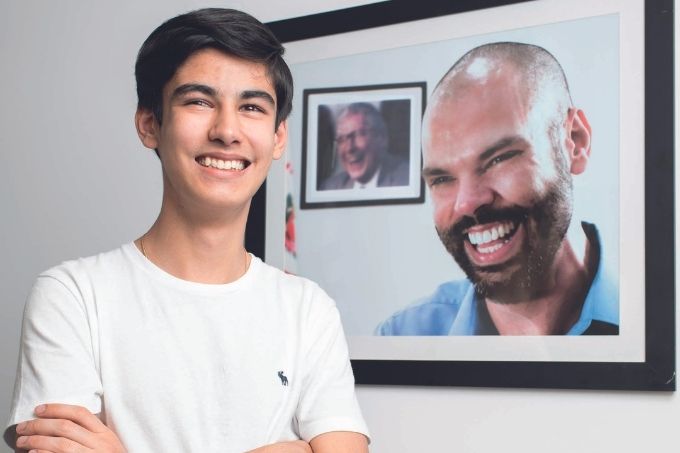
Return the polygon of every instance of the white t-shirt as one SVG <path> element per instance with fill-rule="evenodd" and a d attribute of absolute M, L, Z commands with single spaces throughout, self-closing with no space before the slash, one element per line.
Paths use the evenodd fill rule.
<path fill-rule="evenodd" d="M 241 452 L 275 442 L 301 438 L 307 441 L 319 434 L 332 431 L 350 431 L 368 434 L 354 394 L 354 381 L 345 340 L 335 303 L 312 281 L 286 274 L 253 257 L 247 273 L 235 282 L 221 285 L 199 284 L 175 278 L 144 258 L 132 242 L 110 252 L 64 263 L 40 275 L 28 298 L 23 324 L 20 356 L 13 400 L 8 427 L 34 417 L 33 408 L 40 403 L 58 402 L 85 406 L 94 413 L 102 413 L 105 423 L 114 430 L 130 452 L 189 451 Z"/>

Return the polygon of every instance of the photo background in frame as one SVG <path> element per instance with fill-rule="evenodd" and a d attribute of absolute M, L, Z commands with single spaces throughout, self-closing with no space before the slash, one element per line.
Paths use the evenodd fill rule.
<path fill-rule="evenodd" d="M 618 16 L 607 15 L 375 52 L 293 65 L 292 70 L 299 90 L 311 86 L 360 83 L 396 83 L 396 78 L 423 79 L 432 88 L 453 63 L 467 51 L 480 44 L 499 41 L 513 41 L 537 44 L 554 54 L 565 70 L 575 105 L 585 111 L 593 129 L 592 155 L 586 172 L 574 178 L 574 218 L 595 222 L 605 243 L 606 260 L 613 268 L 611 274 L 618 276 L 619 200 L 618 181 L 619 167 L 619 65 Z M 453 260 L 444 250 L 433 228 L 431 203 L 427 194 L 425 204 L 338 209 L 328 212 L 301 211 L 297 218 L 298 257 L 297 264 L 299 274 L 317 281 L 336 300 L 348 336 L 371 335 L 377 324 L 396 311 L 428 295 L 442 282 L 465 277 Z M 294 167 L 299 168 L 299 146 L 292 137 L 289 157 Z M 295 131 L 297 118 L 291 118 L 291 126 Z"/>

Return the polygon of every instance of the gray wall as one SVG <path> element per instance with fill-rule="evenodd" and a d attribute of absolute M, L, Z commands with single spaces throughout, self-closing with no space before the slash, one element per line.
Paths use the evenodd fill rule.
<path fill-rule="evenodd" d="M 0 46 L 2 82 L 0 86 L 0 250 L 0 287 L 3 293 L 0 331 L 0 414 L 8 414 L 14 376 L 23 303 L 36 273 L 63 260 L 110 249 L 141 234 L 155 218 L 160 200 L 160 175 L 156 157 L 138 143 L 132 121 L 135 104 L 133 64 L 137 49 L 150 30 L 168 17 L 198 7 L 221 4 L 244 9 L 267 21 L 364 3 L 359 0 L 289 0 L 283 3 L 269 0 L 195 2 L 191 0 L 95 2 L 68 0 L 7 0 L 0 5 Z M 360 387 L 357 391 L 374 439 L 372 451 L 378 453 L 437 451 L 484 452 L 498 449 L 527 452 L 616 451 L 628 452 L 672 450 L 680 445 L 676 427 L 680 416 L 680 402 L 677 395 L 630 392 L 540 391 L 495 389 Z"/>

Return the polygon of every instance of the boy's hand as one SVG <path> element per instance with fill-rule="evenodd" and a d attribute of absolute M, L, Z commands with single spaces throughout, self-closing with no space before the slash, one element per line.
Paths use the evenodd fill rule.
<path fill-rule="evenodd" d="M 35 450 L 42 452 L 65 453 L 96 452 L 101 453 L 125 453 L 125 449 L 116 435 L 93 414 L 83 407 L 63 404 L 47 404 L 36 407 L 35 413 L 39 418 L 17 424 L 17 448 L 28 451 Z"/>

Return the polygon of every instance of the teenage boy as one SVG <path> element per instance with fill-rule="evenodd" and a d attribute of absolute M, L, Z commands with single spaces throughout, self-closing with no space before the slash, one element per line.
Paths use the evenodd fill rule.
<path fill-rule="evenodd" d="M 176 17 L 159 26 L 144 42 L 135 65 L 139 105 L 134 119 L 141 142 L 159 155 L 163 176 L 163 198 L 160 214 L 150 230 L 133 242 L 107 253 L 62 264 L 40 275 L 29 297 L 24 318 L 18 372 L 6 440 L 13 444 L 15 426 L 17 449 L 57 452 L 181 451 L 258 452 L 367 452 L 367 431 L 356 400 L 346 343 L 334 303 L 316 284 L 269 267 L 244 249 L 244 234 L 251 199 L 264 180 L 272 160 L 282 157 L 287 137 L 286 118 L 291 109 L 292 75 L 282 58 L 283 48 L 267 28 L 246 13 L 223 9 L 203 9 Z"/>

